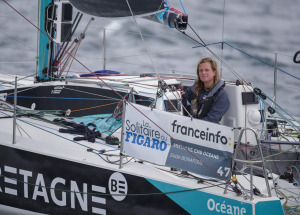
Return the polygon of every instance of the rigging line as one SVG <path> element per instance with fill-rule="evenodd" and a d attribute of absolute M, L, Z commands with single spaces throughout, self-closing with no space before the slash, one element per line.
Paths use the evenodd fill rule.
<path fill-rule="evenodd" d="M 221 58 L 208 47 L 207 46 L 205 43 L 197 33 L 192 27 L 189 23 L 188 25 L 192 30 L 198 38 L 202 43 L 202 44 L 198 41 L 186 34 L 186 33 L 179 30 L 178 31 L 184 34 L 185 35 L 186 35 L 193 40 L 199 44 L 203 46 L 216 58 L 225 65 L 226 68 L 228 68 L 228 70 L 232 72 L 237 78 L 242 80 L 243 78 L 236 72 Z M 250 90 L 251 90 L 247 85 L 246 87 Z M 247 83 L 246 80 L 245 82 Z"/>
<path fill-rule="evenodd" d="M 112 61 L 125 64 L 129 65 L 140 66 L 146 68 L 150 68 L 151 67 L 152 69 L 152 65 L 147 65 L 134 63 L 126 62 L 114 59 L 109 60 Z M 168 69 L 164 69 L 162 70 L 167 70 Z M 161 70 L 163 69 L 159 69 Z"/>
<path fill-rule="evenodd" d="M 6 61 L 8 62 L 0 62 L 0 64 L 30 64 L 37 63 L 34 61 L 25 61 L 21 62 L 13 61 L 15 62 L 10 62 Z"/>
<path fill-rule="evenodd" d="M 34 96 L 36 97 L 28 96 L 18 96 L 18 98 L 32 98 L 47 99 L 55 99 L 64 100 L 62 99 L 71 100 L 93 100 L 97 101 L 106 100 L 116 100 L 120 101 L 121 99 L 104 99 L 88 98 L 81 98 L 75 97 L 77 98 L 72 97 L 74 98 L 70 97 L 72 98 L 68 97 L 51 97 L 39 96 L 41 97 Z M 10 97 L 14 97 L 12 96 L 7 96 Z"/>
<path fill-rule="evenodd" d="M 16 75 L 3 73 L 0 72 L 1 75 L 10 77 L 15 78 Z M 25 76 L 20 76 L 23 77 Z"/>
<path fill-rule="evenodd" d="M 177 30 L 184 35 L 188 37 L 195 42 L 199 44 L 203 47 L 205 47 L 207 46 L 203 43 L 201 43 L 187 34 L 183 31 L 179 30 L 176 28 L 176 30 Z"/>
<path fill-rule="evenodd" d="M 198 43 L 206 47 L 207 45 L 206 44 L 199 35 L 192 27 L 188 22 L 188 25 L 194 33 L 202 43 L 202 44 L 198 42 L 200 41 L 197 41 Z"/>
<path fill-rule="evenodd" d="M 245 129 L 247 126 L 247 120 L 248 122 L 247 117 L 247 98 L 245 97 L 245 106 L 244 104 L 245 108 L 245 114 L 244 118 L 245 122 Z M 247 132 L 244 133 L 245 138 L 246 148 L 246 160 L 247 158 L 247 149 L 248 145 L 247 142 L 248 144 L 247 139 Z M 242 81 L 242 86 L 244 90 L 245 96 L 246 94 L 247 93 L 245 87 L 243 83 L 243 79 Z"/>
<path fill-rule="evenodd" d="M 56 61 L 54 66 L 57 66 L 62 63 L 66 61 L 66 58 L 70 56 L 69 55 L 66 53 L 62 53 L 60 57 L 58 57 L 60 58 L 56 60 L 58 61 Z M 73 50 L 74 42 L 75 41 L 73 41 L 68 48 L 66 48 L 69 53 L 69 49 L 70 51 L 72 47 Z M 66 57 L 64 56 L 68 55 L 67 57 Z M 60 48 L 59 50 L 61 50 Z"/>
<path fill-rule="evenodd" d="M 224 45 L 224 36 L 225 20 L 225 1 L 227 0 L 224 0 L 223 9 L 223 16 L 222 31 L 222 46 L 221 57 L 223 60 Z M 220 77 L 222 78 L 223 70 L 223 64 L 221 61 L 220 73 Z"/>
<path fill-rule="evenodd" d="M 104 79 L 108 80 L 106 81 L 117 82 L 123 83 L 136 84 L 138 86 L 144 86 L 144 87 L 146 86 L 151 88 L 156 87 L 158 87 L 154 84 L 147 84 L 135 81 L 126 81 L 132 79 L 134 80 L 138 78 L 140 78 L 136 76 L 132 77 L 123 76 L 125 77 L 122 79 L 113 79 L 108 77 Z M 147 81 L 152 81 L 157 80 L 156 75 L 154 78 L 153 76 L 146 80 Z M 114 83 L 117 84 L 119 83 Z M 122 86 L 124 85 L 119 85 Z"/>
<path fill-rule="evenodd" d="M 145 90 L 146 89 L 152 89 L 157 87 L 157 85 L 151 84 L 153 85 L 138 82 L 132 81 L 126 81 L 131 79 L 127 78 L 121 79 L 120 80 L 116 79 L 108 79 L 107 77 L 106 81 L 119 82 L 117 83 L 112 83 L 110 84 L 114 84 L 119 86 L 114 86 L 109 89 L 111 89 L 115 88 L 116 89 L 123 89 L 121 88 L 125 85 L 124 84 L 132 84 L 130 85 L 126 85 L 128 88 L 126 89 L 130 89 L 129 88 L 129 87 L 134 88 L 136 85 L 136 87 L 140 87 L 143 86 Z M 152 81 L 157 80 L 154 76 L 153 78 L 146 80 L 148 81 Z M 103 88 L 101 87 L 103 86 L 98 83 L 95 84 L 100 85 L 100 88 Z M 134 80 L 137 79 L 135 78 L 137 77 L 130 78 Z M 111 98 L 113 97 L 109 97 L 107 98 Z M 76 81 L 75 82 L 76 84 Z"/>
<path fill-rule="evenodd" d="M 201 47 L 206 48 L 208 46 L 216 45 L 224 43 L 221 41 L 220 42 L 216 42 L 208 44 L 205 45 L 207 46 L 201 45 L 194 46 L 191 48 L 196 48 Z M 195 40 L 198 44 L 199 42 Z"/>
<path fill-rule="evenodd" d="M 105 28 L 107 30 L 118 32 L 130 34 L 136 35 L 140 35 L 139 34 L 138 32 L 133 32 L 122 30 L 116 29 L 112 29 L 104 27 L 100 28 L 102 27 L 90 27 L 90 28 L 99 30 L 103 30 Z M 160 32 L 160 37 L 167 39 L 169 39 L 169 32 L 170 28 L 168 26 L 164 25 L 160 26 L 165 30 L 167 30 L 167 32 Z M 154 37 L 155 37 L 155 35 L 147 33 L 148 34 L 142 33 L 143 36 Z M 174 35 L 174 37 L 180 38 L 182 38 L 176 35 Z M 79 26 L 82 28 L 85 26 Z M 158 11 L 160 10 L 159 8 Z"/>
<path fill-rule="evenodd" d="M 293 149 L 295 147 L 292 147 L 284 151 L 280 151 L 279 153 L 269 155 L 265 157 L 262 158 L 264 159 L 276 156 L 287 152 Z M 250 159 L 250 161 L 255 161 L 260 160 L 260 158 L 256 158 L 254 159 Z M 268 160 L 271 161 L 273 160 Z"/>
<path fill-rule="evenodd" d="M 70 32 L 66 36 L 71 38 L 74 34 L 76 29 L 77 29 L 78 25 L 80 22 L 82 18 L 83 14 L 78 13 L 80 12 L 77 13 L 72 25 L 73 25 Z M 62 46 L 63 47 L 65 48 L 63 49 L 59 49 L 58 52 L 54 58 L 54 61 L 53 62 L 59 61 L 61 60 L 57 58 L 59 57 L 60 58 L 64 55 L 64 51 L 68 46 L 70 42 L 69 40 L 67 41 L 63 41 Z M 72 41 L 72 46 L 74 42 L 75 41 Z M 79 20 L 77 22 L 77 20 L 79 16 Z M 61 52 L 62 50 L 62 54 Z"/>
<path fill-rule="evenodd" d="M 13 40 L 24 47 L 29 48 L 26 50 L 30 51 L 34 51 L 36 50 L 24 44 L 18 40 L 12 37 L 0 30 L 0 33 L 4 34 L 4 35 Z"/>
<path fill-rule="evenodd" d="M 28 87 L 30 88 L 25 88 L 26 86 L 24 87 L 25 89 L 24 90 L 20 90 L 20 92 L 18 89 L 18 93 L 25 92 L 26 91 L 40 87 L 40 85 L 35 85 L 37 86 Z M 43 85 L 54 86 L 48 83 L 43 83 Z M 15 93 L 14 92 L 6 94 L 9 96 L 9 95 L 13 95 Z M 23 86 L 25 85 L 18 85 L 22 87 Z"/>
<path fill-rule="evenodd" d="M 180 94 L 179 94 L 178 95 L 178 90 L 174 91 L 177 93 L 177 96 L 174 92 L 170 87 L 168 84 L 167 87 L 176 99 L 180 104 L 181 106 L 191 119 L 194 118 L 192 115 L 183 104 L 182 101 L 182 96 L 180 95 L 181 93 L 183 95 L 181 90 L 179 88 L 180 92 L 179 90 Z M 164 94 L 165 95 L 167 99 L 170 103 L 177 111 L 178 112 L 179 112 L 178 110 L 170 100 L 167 96 L 168 95 Z M 178 97 L 180 98 L 177 98 Z"/>
<path fill-rule="evenodd" d="M 265 94 L 264 94 L 266 97 L 282 111 L 288 115 L 291 119 L 298 123 L 298 125 L 300 125 L 300 122 L 297 120 L 286 111 L 279 105 L 269 97 Z M 281 118 L 286 120 L 295 130 L 299 132 L 298 128 L 299 126 L 297 126 L 290 120 L 278 111 L 276 111 L 277 115 L 279 115 Z M 260 98 L 262 102 L 269 107 L 272 107 L 272 105 L 271 105 L 260 97 L 261 96 L 258 96 L 259 100 Z M 273 114 L 272 115 L 273 117 Z"/>
<path fill-rule="evenodd" d="M 19 131 L 21 135 L 20 129 L 31 139 L 32 139 L 30 135 L 17 123 L 16 124 L 19 130 Z"/>
<path fill-rule="evenodd" d="M 187 14 L 181 0 L 179 0 L 183 10 L 185 14 L 186 16 Z"/>
<path fill-rule="evenodd" d="M 117 103 L 119 103 L 119 101 L 116 102 L 103 105 L 95 106 L 87 108 L 82 109 L 72 110 L 71 113 L 81 111 L 92 109 L 103 107 L 116 104 Z"/>
<path fill-rule="evenodd" d="M 0 18 L 5 18 L 19 20 L 23 20 L 20 18 L 13 17 L 7 16 L 0 16 Z"/>
<path fill-rule="evenodd" d="M 35 75 L 36 74 L 31 74 L 33 75 L 29 75 L 17 80 L 18 81 L 22 80 Z M 1 84 L 14 84 L 15 82 L 16 81 L 13 81 L 9 82 L 1 82 Z"/>
<path fill-rule="evenodd" d="M 243 80 L 244 80 L 247 85 L 248 83 L 249 82 L 247 82 L 233 69 L 221 58 L 208 47 L 207 46 L 205 43 L 197 33 L 192 27 L 192 26 L 188 24 L 189 26 L 196 35 L 198 38 L 203 44 L 202 44 L 198 41 L 194 39 L 192 39 L 198 43 L 198 44 L 202 45 L 216 58 L 225 65 L 226 68 L 228 68 L 228 70 L 232 72 L 238 79 Z M 247 86 L 245 86 L 250 90 L 252 90 Z"/>
<path fill-rule="evenodd" d="M 75 45 L 74 49 L 76 50 L 72 53 L 75 57 L 77 53 L 77 52 L 82 41 L 81 39 L 78 43 L 77 48 Z M 72 66 L 74 59 L 72 58 L 68 69 L 67 72 L 66 76 L 68 76 L 68 75 L 70 71 L 71 66 Z"/>
<path fill-rule="evenodd" d="M 250 183 L 252 183 L 250 181 L 246 176 L 246 175 L 250 175 L 245 173 L 246 172 L 241 172 L 241 168 L 240 170 L 239 168 L 235 166 L 235 170 L 236 168 L 237 172 L 240 172 L 243 177 Z M 251 185 L 254 186 L 256 188 L 258 187 L 254 185 L 254 183 Z M 251 189 L 252 189 L 252 188 L 251 187 Z"/>
<path fill-rule="evenodd" d="M 280 130 L 281 135 L 279 137 L 280 139 L 283 138 L 287 140 L 287 141 L 291 141 L 289 140 L 285 137 L 290 137 L 294 140 L 292 141 L 296 141 L 295 137 L 297 137 L 298 136 L 300 132 L 299 133 L 299 129 L 295 129 L 294 127 L 295 131 L 294 133 L 292 129 L 291 133 L 288 131 L 291 129 L 286 128 L 285 125 L 283 127 L 281 124 L 280 128 L 281 132 Z M 280 125 L 280 124 L 276 118 L 275 120 L 275 118 L 272 114 L 273 119 L 277 122 L 278 125 Z M 297 121 L 295 122 L 298 122 L 298 126 L 299 124 L 299 122 Z M 287 119 L 286 121 L 288 121 Z"/>
<path fill-rule="evenodd" d="M 119 100 L 121 99 L 117 99 L 113 97 L 109 96 L 101 95 L 88 92 L 74 89 L 66 87 L 63 89 L 66 89 L 72 91 L 80 92 L 85 94 L 92 95 L 99 97 L 104 98 L 115 100 Z"/>
<path fill-rule="evenodd" d="M 259 61 L 262 63 L 271 67 L 274 68 L 274 65 L 268 63 L 263 61 L 263 60 L 260 59 L 251 55 L 240 49 L 234 46 L 233 45 L 226 42 L 224 42 L 224 43 L 232 48 L 237 50 L 246 55 Z M 296 79 L 300 80 L 300 78 L 293 75 L 279 68 L 276 69 Z"/>
<path fill-rule="evenodd" d="M 66 76 L 68 76 L 69 72 L 74 60 L 74 58 L 69 58 L 69 55 L 66 61 L 63 66 L 62 70 L 59 75 L 59 78 L 64 71 L 65 73 L 65 70 L 69 63 L 69 68 L 68 68 Z M 79 41 L 71 51 L 70 53 L 75 57 L 79 48 L 79 47 L 81 43 L 81 41 Z"/>
<path fill-rule="evenodd" d="M 39 60 L 38 59 L 39 53 L 39 49 L 37 48 L 36 53 L 36 64 L 35 73 L 35 77 L 38 77 L 38 66 L 39 68 L 38 64 Z M 37 12 L 38 16 L 37 17 L 40 17 L 40 10 L 39 10 L 41 2 L 39 1 L 38 0 L 38 5 Z M 37 29 L 36 34 L 36 38 L 39 38 L 39 32 Z M 39 47 L 39 42 L 37 39 L 36 43 L 36 47 L 38 47 Z M 40 19 L 38 18 L 37 25 L 40 26 Z"/>
<path fill-rule="evenodd" d="M 276 53 L 279 55 L 291 58 L 295 57 L 294 56 L 286 54 L 280 53 Z"/>
<path fill-rule="evenodd" d="M 273 162 L 275 167 L 278 174 L 281 175 L 276 163 L 276 162 Z M 273 155 L 272 147 L 269 143 L 269 149 L 267 152 L 269 152 L 270 149 L 271 156 L 272 155 Z M 273 160 L 274 161 L 274 155 L 272 158 Z M 273 134 L 273 131 L 272 132 Z M 272 135 L 272 134 L 271 133 L 271 135 Z M 268 154 L 269 154 L 270 153 L 268 153 Z"/>
<path fill-rule="evenodd" d="M 112 29 L 104 27 L 90 27 L 91 29 L 104 30 L 104 29 L 106 30 L 125 33 L 136 35 L 140 35 L 138 34 L 140 33 L 127 31 Z M 155 36 L 152 34 L 143 34 L 143 36 Z M 85 26 L 81 26 L 79 27 L 83 27 Z"/>
<path fill-rule="evenodd" d="M 160 32 L 160 37 L 165 39 L 169 39 L 169 32 L 170 28 L 168 26 L 164 25 L 160 26 L 165 30 L 167 30 L 167 32 Z M 107 31 L 108 30 L 118 32 L 130 34 L 139 35 L 139 33 L 137 32 L 132 32 L 120 30 L 112 29 L 105 28 Z M 146 34 L 144 33 L 141 35 L 151 37 L 156 37 L 155 35 L 151 34 Z M 92 29 L 103 30 L 104 28 L 90 27 Z M 177 35 L 171 35 L 179 39 L 182 38 Z M 82 25 L 81 27 L 83 27 Z"/>
<path fill-rule="evenodd" d="M 293 194 L 300 197 L 299 195 L 300 194 L 292 191 L 291 192 L 292 189 L 287 188 L 289 187 L 282 187 L 277 185 L 277 187 L 284 190 L 289 193 Z M 297 203 L 297 200 L 295 198 L 295 196 L 289 196 L 295 199 L 293 200 L 296 200 Z M 297 191 L 299 189 L 298 187 Z"/>
<path fill-rule="evenodd" d="M 140 28 L 133 13 L 133 12 L 129 3 L 128 0 L 126 0 L 128 6 L 132 16 L 134 20 L 136 26 L 138 30 L 143 43 L 149 56 L 151 62 L 157 75 L 159 80 L 160 80 L 160 77 L 156 67 L 153 60 L 148 48 L 148 47 L 141 32 Z"/>
<path fill-rule="evenodd" d="M 24 51 L 22 50 L 29 52 L 35 52 L 35 50 L 31 50 L 20 48 L 4 47 L 1 47 L 1 49 L 5 49 L 14 50 L 19 50 L 17 51 L 21 50 Z"/>
<path fill-rule="evenodd" d="M 187 48 L 177 49 L 162 51 L 152 52 L 149 54 L 154 55 L 159 54 L 178 52 L 191 50 L 195 47 L 190 47 L 192 48 Z M 136 57 L 148 55 L 148 53 L 144 53 L 146 54 L 141 54 L 127 55 L 112 57 L 111 57 L 105 58 L 111 60 L 118 58 L 134 57 Z M 91 58 L 94 59 L 104 59 L 102 58 Z"/>
<path fill-rule="evenodd" d="M 204 47 L 216 58 L 225 65 L 226 68 L 234 74 L 232 75 L 235 75 L 238 79 L 242 80 L 243 78 L 236 72 L 224 61 L 208 47 L 207 46 L 202 40 L 197 33 L 192 29 L 193 31 L 197 36 L 200 40 L 201 41 L 203 42 L 203 44 L 195 39 L 188 35 L 184 32 L 177 29 L 179 32 L 185 35 L 197 43 Z M 246 86 L 251 92 L 251 89 L 246 85 Z M 188 24 L 191 28 L 192 28 L 192 27 Z M 248 84 L 248 83 L 244 80 L 247 84 Z"/>

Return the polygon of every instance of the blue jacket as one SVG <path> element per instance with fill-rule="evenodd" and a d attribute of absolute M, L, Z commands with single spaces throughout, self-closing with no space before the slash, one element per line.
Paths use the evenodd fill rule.
<path fill-rule="evenodd" d="M 230 106 L 230 102 L 227 95 L 226 91 L 224 89 L 225 83 L 221 80 L 209 91 L 202 89 L 199 94 L 196 107 L 192 107 L 192 100 L 196 99 L 195 87 L 194 85 L 186 89 L 183 100 L 183 104 L 191 114 L 195 113 L 195 117 L 204 120 L 216 123 L 220 123 L 219 122 L 225 113 L 226 113 Z"/>

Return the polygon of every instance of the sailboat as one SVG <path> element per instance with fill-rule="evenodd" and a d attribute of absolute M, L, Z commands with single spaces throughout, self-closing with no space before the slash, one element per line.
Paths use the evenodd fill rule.
<path fill-rule="evenodd" d="M 276 103 L 259 89 L 246 82 L 240 80 L 227 84 L 226 88 L 231 104 L 231 108 L 218 125 L 182 115 L 184 109 L 181 103 L 182 83 L 179 78 L 155 74 L 142 74 L 138 76 L 128 76 L 105 70 L 98 73 L 91 72 L 90 76 L 74 77 L 62 76 L 57 67 L 60 56 L 54 53 L 64 52 L 73 58 L 71 49 L 66 48 L 76 24 L 72 24 L 68 15 L 72 12 L 72 5 L 82 12 L 97 16 L 134 17 L 138 16 L 168 25 L 182 31 L 188 26 L 187 15 L 169 7 L 168 2 L 159 0 L 148 2 L 142 5 L 140 1 L 82 1 L 72 0 L 58 3 L 49 0 L 40 2 L 40 26 L 41 31 L 39 45 L 41 50 L 38 67 L 39 74 L 35 78 L 34 83 L 22 80 L 12 80 L 2 75 L 0 80 L 17 85 L 1 90 L 1 124 L 0 157 L 0 211 L 17 213 L 68 214 L 228 214 L 284 214 L 284 212 L 298 209 L 298 200 L 287 197 L 290 190 L 298 189 L 289 173 L 282 176 L 274 174 L 268 165 L 261 144 L 277 144 L 271 149 L 275 150 L 278 144 L 288 144 L 287 141 L 273 141 L 285 130 L 297 136 L 299 124 L 297 118 L 285 115 L 271 106 Z M 252 145 L 244 157 L 240 155 L 244 147 L 249 147 L 248 141 Z M 57 41 L 60 45 L 58 51 L 51 48 Z M 294 146 L 299 143 L 288 137 Z M 275 119 L 271 121 L 267 110 Z M 86 32 L 76 40 L 80 41 Z M 263 111 L 262 104 L 268 109 Z M 285 120 L 277 120 L 280 116 Z"/>

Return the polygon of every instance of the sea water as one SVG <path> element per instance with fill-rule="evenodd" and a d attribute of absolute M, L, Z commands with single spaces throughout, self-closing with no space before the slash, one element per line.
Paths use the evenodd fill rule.
<path fill-rule="evenodd" d="M 185 32 L 197 41 L 202 41 L 207 44 L 210 50 L 199 46 L 199 44 L 176 30 L 141 18 L 137 18 L 137 26 L 132 17 L 119 19 L 109 19 L 97 18 L 92 23 L 76 55 L 78 60 L 91 71 L 99 70 L 104 68 L 103 59 L 103 29 L 106 29 L 106 60 L 105 68 L 130 74 L 149 73 L 170 73 L 195 75 L 197 62 L 203 56 L 214 56 L 214 54 L 224 59 L 224 64 L 218 62 L 219 67 L 222 71 L 222 78 L 227 81 L 233 81 L 237 79 L 235 73 L 256 87 L 260 88 L 272 98 L 274 94 L 274 71 L 275 53 L 277 53 L 277 65 L 280 69 L 277 73 L 278 85 L 276 102 L 293 115 L 300 116 L 300 97 L 299 92 L 300 64 L 294 64 L 292 60 L 294 53 L 300 49 L 300 0 L 279 1 L 242 0 L 182 0 L 185 10 L 189 17 L 189 22 L 197 34 L 190 29 Z M 0 73 L 31 75 L 36 72 L 37 42 L 37 29 L 2 1 L 0 1 Z M 33 23 L 37 26 L 37 0 L 16 0 L 8 2 Z M 75 60 L 71 65 L 70 72 L 76 74 L 90 72 Z M 75 37 L 81 33 L 91 17 L 85 14 L 83 19 L 80 23 Z M 179 10 L 184 11 L 179 1 L 171 0 L 170 3 Z M 221 46 L 223 40 L 235 48 L 231 48 L 227 45 Z M 141 38 L 138 29 L 143 33 L 144 43 Z M 217 45 L 209 45 L 217 42 Z"/>

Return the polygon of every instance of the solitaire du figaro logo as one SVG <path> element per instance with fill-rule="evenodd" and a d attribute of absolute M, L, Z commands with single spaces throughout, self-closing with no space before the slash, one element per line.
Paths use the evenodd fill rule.
<path fill-rule="evenodd" d="M 144 121 L 144 119 L 142 123 L 137 122 L 132 124 L 130 120 L 126 120 L 125 124 L 126 124 L 125 128 L 126 132 L 125 142 L 130 142 L 128 143 L 136 144 L 142 147 L 146 147 L 155 150 L 164 151 L 167 149 L 167 145 L 166 140 L 167 142 L 167 137 L 161 134 L 161 132 L 157 129 L 152 129 L 149 123 Z"/>

